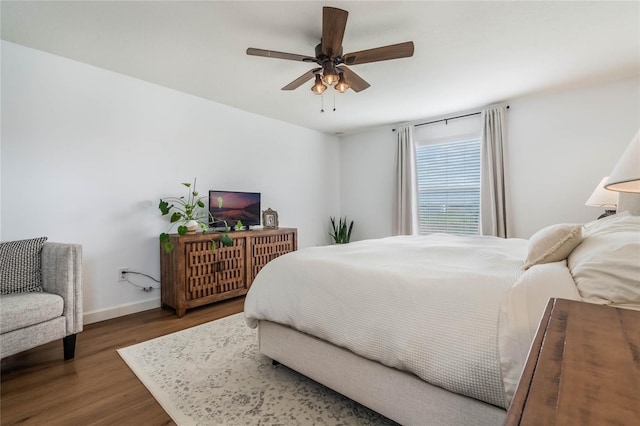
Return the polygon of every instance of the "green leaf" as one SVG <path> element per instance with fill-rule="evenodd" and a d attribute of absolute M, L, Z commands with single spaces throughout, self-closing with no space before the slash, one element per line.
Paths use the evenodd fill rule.
<path fill-rule="evenodd" d="M 169 206 L 169 203 L 161 199 L 160 200 L 158 207 L 163 215 L 164 215 L 168 214 L 170 210 L 173 205 Z"/>
<path fill-rule="evenodd" d="M 169 241 L 169 235 L 166 233 L 161 233 L 159 237 L 159 239 L 161 243 L 165 243 Z"/>
<path fill-rule="evenodd" d="M 243 224 L 242 224 L 241 220 L 238 220 L 236 224 L 236 230 L 241 230 L 243 228 Z"/>
<path fill-rule="evenodd" d="M 233 246 L 233 241 L 231 237 L 230 238 L 228 234 L 223 234 L 220 239 L 221 243 L 225 246 L 230 247 L 228 246 Z"/>
<path fill-rule="evenodd" d="M 343 218 L 339 218 L 338 223 L 336 223 L 335 217 L 330 217 L 331 224 L 333 229 L 333 234 L 329 233 L 329 235 L 333 238 L 335 243 L 340 244 L 349 243 L 353 226 L 353 221 L 350 222 L 349 226 L 347 226 L 347 218 L 346 216 Z"/>
<path fill-rule="evenodd" d="M 177 230 L 179 235 L 182 236 L 186 235 L 188 230 L 186 226 L 182 225 L 180 225 Z"/>
<path fill-rule="evenodd" d="M 192 187 L 191 186 L 191 183 L 183 183 L 181 184 L 188 188 Z"/>
<path fill-rule="evenodd" d="M 199 193 L 197 191 L 193 191 L 192 194 L 194 197 L 197 197 Z"/>
<path fill-rule="evenodd" d="M 197 204 L 200 208 L 204 208 L 205 206 L 204 202 L 202 200 L 198 200 L 197 203 Z"/>
<path fill-rule="evenodd" d="M 174 212 L 171 216 L 170 221 L 172 223 L 176 222 L 182 219 L 182 214 L 178 212 Z"/>
<path fill-rule="evenodd" d="M 216 250 L 216 244 L 215 240 L 211 240 L 211 250 L 214 251 Z"/>
<path fill-rule="evenodd" d="M 163 247 L 166 253 L 170 253 L 173 250 L 174 246 L 171 242 L 165 242 L 163 245 Z"/>

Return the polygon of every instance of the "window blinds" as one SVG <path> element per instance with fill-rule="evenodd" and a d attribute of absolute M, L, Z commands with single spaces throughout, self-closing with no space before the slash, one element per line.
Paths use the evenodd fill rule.
<path fill-rule="evenodd" d="M 479 235 L 480 195 L 480 154 L 481 146 L 480 139 L 471 139 L 451 142 L 435 143 L 416 146 L 416 155 L 419 201 L 419 231 L 421 235 L 439 232 L 461 235 Z"/>

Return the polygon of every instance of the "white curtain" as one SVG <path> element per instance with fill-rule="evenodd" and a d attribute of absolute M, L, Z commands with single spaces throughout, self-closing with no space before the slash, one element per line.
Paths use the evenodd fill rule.
<path fill-rule="evenodd" d="M 416 155 L 414 137 L 414 127 L 410 125 L 398 127 L 397 132 L 396 180 L 394 199 L 393 222 L 392 235 L 416 235 L 418 232 L 418 198 L 416 164 Z"/>
<path fill-rule="evenodd" d="M 481 165 L 481 189 L 480 212 L 481 234 L 507 238 L 506 190 L 505 185 L 504 148 L 506 141 L 506 107 L 497 107 L 482 111 L 481 117 L 483 124 L 482 132 Z"/>

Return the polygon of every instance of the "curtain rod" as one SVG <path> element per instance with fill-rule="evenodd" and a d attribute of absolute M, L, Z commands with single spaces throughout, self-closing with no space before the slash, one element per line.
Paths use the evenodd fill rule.
<path fill-rule="evenodd" d="M 436 120 L 428 122 L 420 123 L 414 125 L 414 128 L 415 127 L 432 124 L 440 122 L 444 122 L 447 123 L 448 121 L 466 117 L 473 116 L 481 114 L 481 111 L 473 113 L 472 113 L 441 119 Z M 505 109 L 509 109 L 509 105 L 507 105 Z M 397 130 L 395 128 L 391 130 L 394 132 Z"/>

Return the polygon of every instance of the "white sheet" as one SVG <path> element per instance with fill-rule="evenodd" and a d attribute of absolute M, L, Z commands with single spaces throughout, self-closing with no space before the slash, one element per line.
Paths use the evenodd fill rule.
<path fill-rule="evenodd" d="M 501 305 L 509 290 L 523 273 L 521 268 L 526 252 L 527 240 L 487 237 L 458 237 L 440 234 L 420 237 L 393 237 L 334 246 L 310 248 L 288 254 L 272 261 L 258 274 L 246 298 L 245 315 L 249 325 L 255 327 L 261 318 L 293 327 L 391 367 L 413 372 L 424 380 L 454 392 L 506 408 L 509 404 L 502 377 L 498 341 L 498 325 Z"/>
<path fill-rule="evenodd" d="M 514 394 L 533 340 L 545 308 L 550 298 L 554 297 L 572 300 L 582 300 L 570 273 L 565 260 L 558 262 L 536 265 L 526 271 L 509 291 L 500 311 L 499 339 L 501 364 L 507 400 L 511 401 Z"/>

